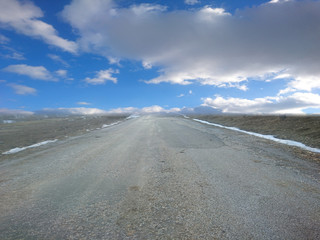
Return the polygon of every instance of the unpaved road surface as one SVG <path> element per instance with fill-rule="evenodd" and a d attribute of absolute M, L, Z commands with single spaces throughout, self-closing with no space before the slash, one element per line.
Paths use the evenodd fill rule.
<path fill-rule="evenodd" d="M 37 148 L 24 151 L 0 162 L 0 239 L 320 239 L 320 169 L 318 163 L 296 157 L 289 148 L 266 140 L 240 133 L 201 124 L 190 119 L 167 117 L 147 116 L 126 121 L 121 124 Z"/>

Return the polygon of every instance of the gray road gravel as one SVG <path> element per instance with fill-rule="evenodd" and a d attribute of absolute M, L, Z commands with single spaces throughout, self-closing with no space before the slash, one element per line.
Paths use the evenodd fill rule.
<path fill-rule="evenodd" d="M 26 150 L 0 162 L 0 239 L 320 239 L 320 164 L 296 157 L 288 147 L 240 133 L 201 124 L 185 118 L 146 116 L 136 119 L 132 119 L 115 126 L 91 132 L 82 136 L 72 138 L 35 149 Z"/>

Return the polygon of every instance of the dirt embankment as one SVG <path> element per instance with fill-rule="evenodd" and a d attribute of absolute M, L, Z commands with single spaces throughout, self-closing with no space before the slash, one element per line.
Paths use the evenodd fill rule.
<path fill-rule="evenodd" d="M 192 118 L 196 118 L 210 122 L 220 124 L 226 126 L 236 127 L 243 130 L 274 136 L 281 139 L 287 139 L 297 141 L 311 147 L 320 148 L 320 116 L 284 116 L 286 115 L 278 116 L 259 116 L 237 115 L 220 116 L 218 115 L 205 115 L 201 116 L 191 116 Z"/>
<path fill-rule="evenodd" d="M 71 117 L 39 119 L 27 119 L 24 121 L 19 121 L 11 123 L 0 123 L 0 154 L 14 148 L 27 146 L 47 140 L 62 139 L 66 137 L 79 135 L 95 129 L 100 128 L 105 124 L 109 124 L 123 120 L 128 116 L 69 116 Z"/>

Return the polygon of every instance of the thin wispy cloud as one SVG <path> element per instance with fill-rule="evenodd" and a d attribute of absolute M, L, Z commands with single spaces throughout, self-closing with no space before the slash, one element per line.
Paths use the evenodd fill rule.
<path fill-rule="evenodd" d="M 83 102 L 77 102 L 78 105 L 90 105 L 92 104 L 87 102 L 81 101 Z"/>
<path fill-rule="evenodd" d="M 0 35 L 0 44 L 5 44 L 11 41 L 10 40 L 10 39 L 5 36 L 1 34 Z"/>
<path fill-rule="evenodd" d="M 67 77 L 67 72 L 68 74 L 67 70 L 61 69 L 56 71 L 55 70 L 55 74 L 60 77 L 65 78 Z"/>
<path fill-rule="evenodd" d="M 200 0 L 185 0 L 184 2 L 186 3 L 184 4 L 193 5 L 200 3 Z"/>
<path fill-rule="evenodd" d="M 60 63 L 66 67 L 70 67 L 70 65 L 64 60 L 59 56 L 54 54 L 48 54 L 47 56 L 51 59 L 55 61 Z"/>
<path fill-rule="evenodd" d="M 43 66 L 31 66 L 24 64 L 20 64 L 16 65 L 10 65 L 3 69 L 3 71 L 9 72 L 21 75 L 25 75 L 33 79 L 49 81 L 57 81 L 47 69 Z"/>
<path fill-rule="evenodd" d="M 37 90 L 31 87 L 30 87 L 23 85 L 11 83 L 10 84 L 6 84 L 14 90 L 16 94 L 21 95 L 35 95 L 37 92 Z"/>

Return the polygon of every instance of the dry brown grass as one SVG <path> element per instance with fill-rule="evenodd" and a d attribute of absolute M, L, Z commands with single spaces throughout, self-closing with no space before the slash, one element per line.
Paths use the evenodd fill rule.
<path fill-rule="evenodd" d="M 305 144 L 305 145 L 317 148 L 320 148 L 320 116 L 263 116 L 241 115 L 230 115 L 226 116 L 214 115 L 208 115 L 204 116 L 192 116 L 192 117 L 204 120 L 210 122 L 228 126 L 236 127 L 244 130 L 263 134 L 272 135 L 278 138 L 283 139 L 287 139 L 297 141 Z"/>
<path fill-rule="evenodd" d="M 71 116 L 69 117 L 59 118 L 37 119 L 39 120 L 34 119 L 7 124 L 0 124 L 0 153 L 4 152 L 13 148 L 27 146 L 47 140 L 58 139 L 62 139 L 66 137 L 79 135 L 87 132 L 87 129 L 92 130 L 97 128 L 101 128 L 103 124 L 108 124 L 125 119 L 126 116 Z"/>

